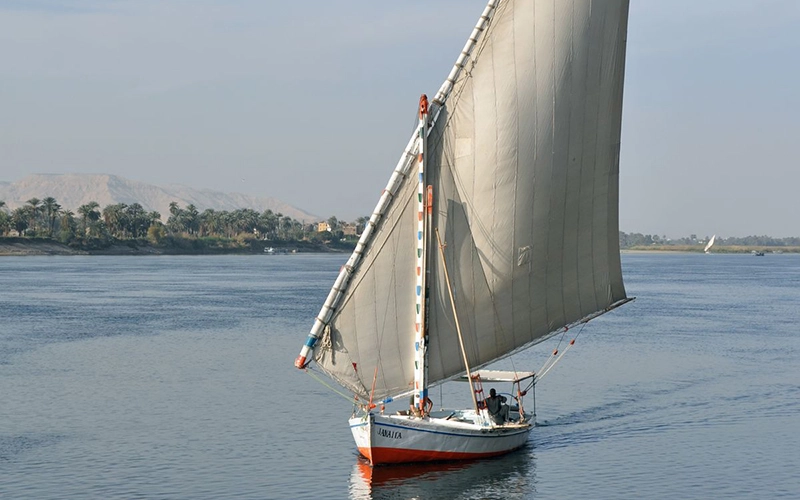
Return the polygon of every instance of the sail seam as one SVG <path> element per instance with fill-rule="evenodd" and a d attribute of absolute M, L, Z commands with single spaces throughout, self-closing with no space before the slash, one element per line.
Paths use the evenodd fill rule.
<path fill-rule="evenodd" d="M 515 229 L 512 233 L 512 238 L 510 266 L 511 280 L 510 286 L 513 294 L 516 282 L 515 275 L 516 250 L 518 247 L 517 230 L 518 225 L 517 216 L 518 184 L 520 163 L 520 154 L 519 150 L 520 138 L 519 86 L 515 84 L 514 93 L 514 100 L 516 113 L 515 128 L 516 141 L 515 154 L 515 161 L 513 199 L 512 225 Z M 513 70 L 513 80 L 518 83 L 517 64 L 517 52 L 516 47 L 517 43 L 516 26 L 516 4 L 512 13 L 511 29 L 513 42 L 511 59 L 514 61 Z M 510 304 L 512 328 L 511 331 L 512 342 L 516 345 L 516 329 L 512 327 L 516 322 L 516 317 L 513 299 Z"/>

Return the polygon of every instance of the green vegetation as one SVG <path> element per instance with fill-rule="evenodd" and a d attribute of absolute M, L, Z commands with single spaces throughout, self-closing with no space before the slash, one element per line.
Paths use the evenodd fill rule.
<path fill-rule="evenodd" d="M 32 198 L 19 208 L 9 211 L 4 201 L 0 200 L 0 241 L 58 242 L 76 250 L 101 253 L 110 249 L 123 247 L 138 252 L 154 250 L 160 253 L 234 253 L 263 252 L 268 246 L 279 250 L 312 251 L 347 251 L 353 248 L 368 218 L 363 216 L 350 224 L 331 217 L 324 223 L 303 223 L 270 210 L 260 213 L 251 209 L 229 211 L 209 209 L 200 212 L 192 203 L 181 209 L 176 202 L 170 203 L 168 220 L 163 223 L 159 212 L 148 212 L 138 203 L 108 205 L 101 210 L 97 202 L 92 201 L 77 208 L 77 214 L 62 208 L 52 196 L 42 199 Z M 620 248 L 624 250 L 646 250 L 702 252 L 709 237 L 699 238 L 695 235 L 674 240 L 656 235 L 619 232 Z M 766 236 L 716 238 L 713 252 L 719 253 L 745 253 L 754 251 L 775 252 L 800 252 L 800 238 L 774 238 Z"/>
<path fill-rule="evenodd" d="M 52 241 L 64 244 L 75 250 L 98 251 L 123 246 L 133 249 L 155 249 L 162 253 L 206 253 L 263 252 L 266 247 L 300 251 L 338 251 L 352 249 L 368 218 L 362 217 L 353 223 L 342 223 L 335 217 L 331 217 L 321 232 L 319 223 L 302 223 L 287 216 L 267 210 L 261 213 L 251 209 L 220 211 L 209 209 L 199 212 L 195 206 L 190 204 L 181 209 L 176 202 L 171 203 L 169 219 L 164 224 L 158 211 L 148 212 L 138 203 L 108 205 L 100 211 L 99 203 L 92 201 L 77 208 L 77 214 L 62 208 L 53 197 L 42 199 L 32 198 L 24 205 L 9 212 L 0 200 L 0 237 L 16 241 Z"/>
<path fill-rule="evenodd" d="M 620 231 L 619 236 L 620 249 L 627 250 L 667 251 L 702 252 L 710 237 L 699 238 L 694 234 L 686 237 L 673 240 L 663 236 L 635 233 L 625 233 Z M 714 253 L 749 253 L 754 251 L 773 252 L 800 253 L 800 238 L 796 237 L 784 238 L 774 238 L 767 236 L 748 236 L 742 237 L 716 238 L 713 248 Z"/>

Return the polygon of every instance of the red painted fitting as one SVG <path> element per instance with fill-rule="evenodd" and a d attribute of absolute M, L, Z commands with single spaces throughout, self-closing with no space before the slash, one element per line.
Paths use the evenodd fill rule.
<path fill-rule="evenodd" d="M 428 99 L 426 94 L 422 94 L 420 98 L 419 105 L 419 116 L 421 120 L 423 116 L 428 114 Z"/>

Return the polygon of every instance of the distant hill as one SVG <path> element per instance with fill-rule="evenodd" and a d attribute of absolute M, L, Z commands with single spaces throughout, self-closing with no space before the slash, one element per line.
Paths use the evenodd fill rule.
<path fill-rule="evenodd" d="M 185 186 L 175 185 L 163 187 L 131 180 L 114 175 L 94 174 L 34 174 L 14 182 L 0 182 L 0 200 L 5 201 L 8 208 L 13 209 L 25 204 L 27 200 L 35 197 L 41 199 L 52 195 L 63 208 L 75 211 L 80 206 L 91 201 L 96 201 L 101 209 L 110 204 L 124 203 L 129 205 L 133 203 L 139 203 L 148 211 L 159 211 L 163 223 L 169 218 L 169 204 L 175 200 L 182 209 L 188 204 L 194 204 L 201 212 L 207 208 L 230 211 L 242 208 L 250 208 L 260 212 L 269 209 L 300 221 L 308 222 L 321 220 L 321 218 L 274 198 L 250 196 L 238 193 L 228 193 L 210 190 L 200 190 Z"/>

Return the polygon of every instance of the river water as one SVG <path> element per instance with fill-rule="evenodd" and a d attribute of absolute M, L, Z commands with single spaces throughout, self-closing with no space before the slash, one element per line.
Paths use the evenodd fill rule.
<path fill-rule="evenodd" d="M 537 371 L 555 345 L 578 333 L 576 344 L 536 389 L 538 423 L 524 449 L 504 457 L 470 463 L 371 468 L 358 458 L 347 425 L 351 403 L 291 365 L 346 255 L 83 257 L 4 257 L 0 266 L 0 499 L 123 498 L 127 499 L 310 498 L 528 499 L 533 498 L 800 498 L 800 255 L 623 254 L 627 290 L 638 299 L 563 339 L 555 338 L 495 367 Z M 463 406 L 469 396 L 465 385 L 451 384 L 431 390 L 436 406 Z"/>

